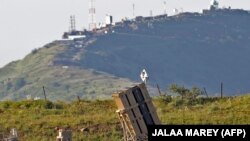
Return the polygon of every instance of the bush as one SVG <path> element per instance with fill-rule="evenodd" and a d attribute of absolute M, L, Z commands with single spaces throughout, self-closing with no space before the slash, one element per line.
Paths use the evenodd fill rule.
<path fill-rule="evenodd" d="M 6 109 L 8 109 L 10 107 L 11 103 L 11 102 L 6 101 L 6 102 L 1 103 L 0 107 L 1 105 L 1 108 Z"/>
<path fill-rule="evenodd" d="M 189 91 L 189 90 L 184 87 L 185 86 L 180 86 L 176 84 L 172 84 L 172 86 L 171 84 L 169 88 L 170 92 L 172 92 L 178 94 L 179 94 L 182 98 L 186 96 Z"/>
<path fill-rule="evenodd" d="M 173 106 L 178 107 L 183 106 L 181 105 L 185 105 L 183 104 L 185 103 L 184 100 L 178 98 L 177 97 L 173 103 Z"/>
<path fill-rule="evenodd" d="M 48 109 L 52 109 L 54 105 L 53 104 L 51 101 L 37 100 L 38 101 L 33 101 L 32 103 L 32 107 L 35 108 L 41 108 Z"/>
<path fill-rule="evenodd" d="M 167 103 L 165 104 L 172 102 L 172 97 L 169 95 L 162 95 L 161 97 L 160 95 L 160 99 L 163 103 Z"/>
<path fill-rule="evenodd" d="M 190 89 L 185 88 L 184 86 L 180 86 L 176 84 L 172 84 L 169 88 L 170 91 L 172 92 L 180 95 L 182 99 L 180 100 L 183 100 L 182 104 L 184 103 L 188 105 L 194 105 L 196 103 L 197 99 L 198 96 L 202 94 L 202 92 L 199 88 L 195 87 L 194 87 Z"/>
<path fill-rule="evenodd" d="M 15 109 L 28 109 L 32 108 L 45 109 L 52 109 L 54 107 L 61 108 L 63 107 L 59 104 L 55 104 L 54 106 L 53 102 L 49 101 L 39 100 L 35 101 L 24 101 L 12 102 L 8 101 L 1 103 L 0 107 L 4 109 L 14 108 Z"/>
<path fill-rule="evenodd" d="M 38 51 L 38 49 L 33 49 L 31 53 L 34 54 L 36 54 Z"/>

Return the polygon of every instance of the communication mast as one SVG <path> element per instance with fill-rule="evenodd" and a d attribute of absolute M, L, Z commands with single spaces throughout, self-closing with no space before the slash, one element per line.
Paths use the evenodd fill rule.
<path fill-rule="evenodd" d="M 96 10 L 94 4 L 94 0 L 92 0 L 90 1 L 89 10 L 89 30 L 92 31 L 96 29 Z"/>
<path fill-rule="evenodd" d="M 150 17 L 153 17 L 153 12 L 154 11 L 150 10 Z"/>
<path fill-rule="evenodd" d="M 164 2 L 164 13 L 166 16 L 167 12 L 167 5 L 165 4 L 167 4 L 165 0 Z"/>
<path fill-rule="evenodd" d="M 75 17 L 76 16 L 72 15 L 70 17 L 70 32 L 77 30 L 76 29 L 75 23 L 76 25 Z"/>
<path fill-rule="evenodd" d="M 135 4 L 133 3 L 132 7 L 133 5 L 133 18 L 135 18 Z"/>

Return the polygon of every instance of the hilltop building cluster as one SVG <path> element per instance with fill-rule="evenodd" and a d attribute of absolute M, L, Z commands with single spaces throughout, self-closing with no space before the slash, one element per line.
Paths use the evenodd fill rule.
<path fill-rule="evenodd" d="M 126 18 L 122 19 L 121 22 L 114 22 L 113 17 L 111 14 L 107 14 L 105 18 L 105 22 L 97 24 L 96 21 L 95 14 L 96 16 L 96 11 L 93 0 L 90 1 L 89 16 L 89 29 L 80 30 L 76 30 L 75 25 L 75 18 L 74 16 L 70 16 L 70 29 L 68 32 L 64 32 L 63 37 L 62 35 L 63 40 L 72 40 L 83 39 L 90 36 L 94 35 L 107 34 L 113 27 L 136 22 L 144 22 L 148 21 L 157 20 L 168 17 L 166 10 L 166 2 L 164 2 L 164 14 L 155 16 L 152 15 L 152 11 L 149 13 L 151 13 L 149 17 L 137 16 L 135 16 L 134 12 L 135 6 L 133 3 L 133 17 L 132 19 Z M 204 14 L 216 12 L 221 12 L 231 10 L 231 7 L 227 8 L 219 8 L 219 2 L 216 0 L 211 0 L 210 4 L 208 8 L 209 9 L 202 9 L 200 13 Z M 174 9 L 174 12 L 177 16 L 183 12 L 183 10 L 179 11 L 178 9 Z M 112 33 L 116 32 L 113 30 L 111 30 L 111 34 Z"/>

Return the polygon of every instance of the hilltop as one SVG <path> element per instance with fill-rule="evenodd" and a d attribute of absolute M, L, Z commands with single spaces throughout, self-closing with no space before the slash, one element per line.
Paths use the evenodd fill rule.
<path fill-rule="evenodd" d="M 229 9 L 219 9 L 217 10 L 205 11 L 202 13 L 183 13 L 173 16 L 162 15 L 153 17 L 137 17 L 132 20 L 126 20 L 90 33 L 84 38 L 71 41 L 55 41 L 39 49 L 33 51 L 22 60 L 11 63 L 0 69 L 0 99 L 4 100 L 9 99 L 24 99 L 27 95 L 43 97 L 42 86 L 45 86 L 49 99 L 54 100 L 72 100 L 79 96 L 84 99 L 105 98 L 110 98 L 112 92 L 121 89 L 139 81 L 139 74 L 142 69 L 146 69 L 150 77 L 149 85 L 154 87 L 157 82 L 164 91 L 168 85 L 175 83 L 183 85 L 188 87 L 197 86 L 201 88 L 205 87 L 210 95 L 214 95 L 220 91 L 220 83 L 223 82 L 225 87 L 225 94 L 232 95 L 249 92 L 250 74 L 249 54 L 250 50 L 249 42 L 250 36 L 250 15 L 249 11 Z"/>

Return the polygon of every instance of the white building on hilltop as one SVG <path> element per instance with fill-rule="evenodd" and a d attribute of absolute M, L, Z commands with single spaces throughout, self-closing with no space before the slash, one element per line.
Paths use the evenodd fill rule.
<path fill-rule="evenodd" d="M 113 23 L 113 16 L 107 14 L 105 20 L 105 24 L 108 25 L 112 25 Z"/>

